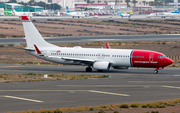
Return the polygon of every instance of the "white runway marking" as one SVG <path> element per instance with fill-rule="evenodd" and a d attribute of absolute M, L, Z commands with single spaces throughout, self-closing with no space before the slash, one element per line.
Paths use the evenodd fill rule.
<path fill-rule="evenodd" d="M 180 83 L 180 81 L 127 81 L 130 83 Z"/>
<path fill-rule="evenodd" d="M 101 91 L 89 90 L 0 90 L 0 92 L 5 92 L 5 91 L 9 92 L 7 91 L 12 92 L 77 92 L 75 91 L 82 92 L 88 92 L 99 93 L 112 95 L 123 96 L 129 96 L 131 95 L 123 94 L 116 93 L 106 92 Z M 38 100 L 27 99 L 18 97 L 8 96 L 4 96 L 2 97 L 13 98 L 25 100 L 32 101 L 36 102 L 37 101 L 38 103 Z M 39 101 L 39 102 L 43 102 L 44 101 Z"/>
<path fill-rule="evenodd" d="M 148 87 L 146 86 L 151 87 L 159 87 L 159 85 L 56 85 L 59 87 Z"/>
<path fill-rule="evenodd" d="M 175 76 L 180 76 L 180 75 L 172 75 Z"/>
<path fill-rule="evenodd" d="M 89 92 L 99 93 L 106 94 L 114 95 L 121 96 L 131 96 L 126 94 L 121 94 L 108 92 L 97 91 L 93 90 L 89 90 Z"/>
<path fill-rule="evenodd" d="M 36 102 L 40 102 L 38 103 L 43 102 L 43 101 L 36 100 L 24 98 L 11 96 L 1 96 L 3 97 L 16 99 L 29 101 Z"/>
<path fill-rule="evenodd" d="M 180 89 L 180 87 L 168 86 L 161 86 L 167 88 L 171 88 Z"/>

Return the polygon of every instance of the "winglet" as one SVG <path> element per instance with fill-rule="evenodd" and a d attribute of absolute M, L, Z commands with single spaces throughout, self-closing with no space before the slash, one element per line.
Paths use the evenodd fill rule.
<path fill-rule="evenodd" d="M 34 46 L 36 50 L 36 51 L 38 54 L 42 54 L 35 44 L 34 45 Z"/>
<path fill-rule="evenodd" d="M 108 43 L 106 41 L 106 45 L 107 49 L 111 49 Z"/>
<path fill-rule="evenodd" d="M 30 19 L 26 16 L 21 16 L 21 19 L 24 20 L 28 20 Z"/>
<path fill-rule="evenodd" d="M 27 40 L 25 39 L 24 37 L 23 41 Z"/>

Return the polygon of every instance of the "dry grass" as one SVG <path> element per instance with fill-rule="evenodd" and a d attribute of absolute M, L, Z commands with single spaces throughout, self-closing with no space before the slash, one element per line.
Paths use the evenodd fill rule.
<path fill-rule="evenodd" d="M 101 78 L 110 77 L 107 75 L 88 75 L 84 74 L 78 75 L 72 75 L 56 74 L 50 74 L 49 73 L 48 78 L 44 78 L 44 74 L 27 73 L 25 74 L 9 74 L 1 73 L 0 76 L 0 82 L 6 83 L 13 82 L 29 82 L 42 81 L 57 80 L 68 80 L 83 79 L 97 78 Z"/>
<path fill-rule="evenodd" d="M 176 34 L 180 33 L 180 22 L 179 20 L 175 21 L 169 20 L 124 20 L 111 22 L 107 21 L 101 21 L 81 20 L 59 20 L 55 21 L 52 20 L 48 21 L 39 21 L 33 22 L 41 34 L 42 36 L 47 37 L 70 36 L 75 36 L 102 35 L 124 35 L 151 34 Z M 24 37 L 24 32 L 23 28 L 22 23 L 21 21 L 0 21 L 0 28 L 1 32 L 0 37 L 3 38 L 20 37 Z"/>
<path fill-rule="evenodd" d="M 76 112 L 83 113 L 99 113 L 103 112 L 108 113 L 118 113 L 116 112 L 123 113 L 160 113 L 179 113 L 180 107 L 180 99 L 174 99 L 176 100 L 160 101 L 154 102 L 138 103 L 120 104 L 101 105 L 97 106 L 88 106 L 72 107 L 60 108 L 52 109 L 48 109 L 32 110 L 16 112 L 17 113 L 63 113 L 78 113 Z M 138 106 L 139 107 L 134 107 L 134 106 Z M 13 112 L 9 112 L 7 113 L 11 113 Z"/>

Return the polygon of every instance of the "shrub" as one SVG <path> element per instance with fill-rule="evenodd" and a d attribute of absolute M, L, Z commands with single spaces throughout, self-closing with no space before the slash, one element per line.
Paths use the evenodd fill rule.
<path fill-rule="evenodd" d="M 7 37 L 3 34 L 0 34 L 0 38 L 5 38 Z"/>
<path fill-rule="evenodd" d="M 143 108 L 147 108 L 148 107 L 147 104 L 143 104 L 142 107 Z"/>
<path fill-rule="evenodd" d="M 139 107 L 139 105 L 134 103 L 135 104 L 131 104 L 130 107 L 137 108 Z"/>
<path fill-rule="evenodd" d="M 105 113 L 101 108 L 98 113 Z"/>
<path fill-rule="evenodd" d="M 151 113 L 159 113 L 159 111 L 151 111 Z"/>
<path fill-rule="evenodd" d="M 54 75 L 55 74 L 50 74 L 47 76 L 53 77 Z"/>
<path fill-rule="evenodd" d="M 37 74 L 30 72 L 32 73 L 27 73 L 24 75 L 35 75 Z"/>
<path fill-rule="evenodd" d="M 148 104 L 146 105 L 150 108 L 157 108 L 157 107 L 154 103 L 152 104 Z"/>
<path fill-rule="evenodd" d="M 127 104 L 122 104 L 121 103 L 120 108 L 129 108 L 129 105 Z"/>
<path fill-rule="evenodd" d="M 88 111 L 93 111 L 95 109 L 92 107 L 88 109 L 90 110 Z"/>
<path fill-rule="evenodd" d="M 11 47 L 15 46 L 12 44 L 7 45 L 10 47 Z"/>
<path fill-rule="evenodd" d="M 0 45 L 0 47 L 6 47 L 4 45 Z"/>
<path fill-rule="evenodd" d="M 120 113 L 118 111 L 114 111 L 113 113 Z"/>

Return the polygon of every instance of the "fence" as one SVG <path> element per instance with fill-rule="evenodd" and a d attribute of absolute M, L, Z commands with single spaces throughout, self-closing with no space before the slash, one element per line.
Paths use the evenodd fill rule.
<path fill-rule="evenodd" d="M 167 57 L 175 61 L 180 60 L 180 56 L 169 56 Z"/>

